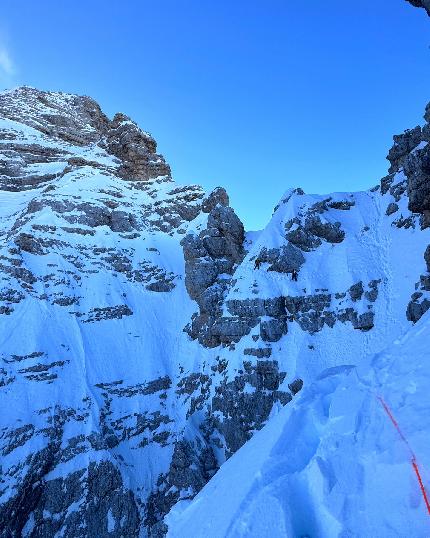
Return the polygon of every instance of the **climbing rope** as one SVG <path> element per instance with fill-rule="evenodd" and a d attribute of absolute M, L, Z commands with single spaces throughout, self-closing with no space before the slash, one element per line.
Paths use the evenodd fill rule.
<path fill-rule="evenodd" d="M 401 430 L 399 425 L 387 403 L 385 402 L 381 396 L 377 396 L 377 398 L 383 407 L 385 411 L 398 433 L 400 437 L 407 447 L 410 453 L 411 457 L 411 464 L 418 481 L 419 486 L 427 509 L 428 514 L 430 515 L 430 504 L 428 496 L 420 473 L 416 457 L 409 443 Z"/>

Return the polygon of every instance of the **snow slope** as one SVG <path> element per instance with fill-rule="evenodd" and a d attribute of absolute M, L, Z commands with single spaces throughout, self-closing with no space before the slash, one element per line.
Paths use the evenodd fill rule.
<path fill-rule="evenodd" d="M 428 449 L 430 441 L 430 395 L 428 389 L 430 378 L 430 313 L 426 313 L 418 323 L 383 351 L 356 367 L 337 367 L 324 371 L 313 384 L 303 390 L 293 404 L 287 406 L 230 459 L 190 504 L 180 503 L 168 514 L 169 538 L 199 537 L 224 538 L 255 537 L 373 537 L 384 538 L 412 536 L 422 538 L 430 535 L 430 518 L 417 477 L 411 464 L 414 453 L 425 488 L 430 492 L 430 457 Z M 404 438 L 396 430 L 380 399 L 384 401 L 398 423 Z"/>

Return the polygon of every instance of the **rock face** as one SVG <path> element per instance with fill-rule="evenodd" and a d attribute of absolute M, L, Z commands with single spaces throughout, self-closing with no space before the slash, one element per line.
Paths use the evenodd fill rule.
<path fill-rule="evenodd" d="M 164 536 L 167 529 L 163 518 L 176 502 L 191 499 L 244 443 L 326 367 L 356 363 L 371 350 L 376 353 L 418 319 L 429 305 L 429 230 L 425 221 L 427 184 L 425 162 L 428 125 L 396 137 L 390 154 L 391 170 L 376 188 L 360 193 L 338 193 L 327 196 L 307 195 L 300 189 L 286 191 L 264 231 L 246 232 L 223 187 L 207 194 L 197 185 L 177 185 L 153 138 L 122 113 L 109 120 L 93 100 L 86 97 L 21 88 L 0 95 L 0 406 L 6 412 L 0 414 L 0 537 Z"/>
<path fill-rule="evenodd" d="M 156 153 L 156 142 L 148 133 L 144 132 L 126 115 L 118 113 L 114 117 L 108 128 L 106 134 L 107 150 L 122 161 L 122 165 L 119 170 L 119 175 L 125 179 L 148 180 L 152 178 L 163 176 L 170 177 L 170 168 L 161 156 Z"/>
<path fill-rule="evenodd" d="M 61 477 L 50 480 L 45 480 L 48 469 L 53 467 L 53 462 L 48 460 L 54 455 L 45 451 L 38 453 L 31 463 L 30 471 L 18 494 L 7 502 L 1 513 L 0 528 L 6 532 L 5 536 L 22 536 L 30 531 L 32 536 L 38 537 L 53 536 L 60 532 L 68 536 L 75 536 L 83 538 L 91 537 L 126 536 L 135 537 L 139 536 L 139 512 L 133 493 L 124 487 L 120 472 L 111 462 L 90 463 L 87 469 L 69 473 L 66 478 Z M 70 511 L 70 507 L 74 505 L 80 506 L 78 510 Z M 42 482 L 37 486 L 37 476 Z"/>
<path fill-rule="evenodd" d="M 387 158 L 391 162 L 390 173 L 381 183 L 381 187 L 386 193 L 387 189 L 394 195 L 396 202 L 391 203 L 387 208 L 387 216 L 394 214 L 399 211 L 398 201 L 405 186 L 392 186 L 394 178 L 403 172 L 406 178 L 406 186 L 408 198 L 408 207 L 411 212 L 421 214 L 421 228 L 427 228 L 430 224 L 430 120 L 430 104 L 426 107 L 424 118 L 426 122 L 423 128 L 419 127 L 407 131 L 403 134 L 394 136 L 394 145 L 390 150 Z M 420 276 L 407 308 L 407 319 L 416 323 L 430 307 L 430 282 L 429 267 L 427 263 L 427 272 Z M 411 220 L 400 218 L 395 224 L 402 227 L 411 225 Z M 413 4 L 425 8 L 425 2 Z"/>
<path fill-rule="evenodd" d="M 221 306 L 227 289 L 231 282 L 231 276 L 238 265 L 244 257 L 244 227 L 240 220 L 234 212 L 228 205 L 228 197 L 223 189 L 218 189 L 209 195 L 202 205 L 203 211 L 208 213 L 206 226 L 198 235 L 193 232 L 185 236 L 181 243 L 184 249 L 185 269 L 185 284 L 190 297 L 196 301 L 199 306 L 199 313 L 193 316 L 192 322 L 185 329 L 192 338 L 198 338 L 199 342 L 207 346 L 212 347 L 236 341 L 250 330 L 244 325 L 238 326 L 235 321 L 231 322 L 222 316 Z"/>
<path fill-rule="evenodd" d="M 423 129 L 417 127 L 412 130 L 407 130 L 404 134 L 394 136 L 394 145 L 390 150 L 387 158 L 392 165 L 389 169 L 390 175 L 388 178 L 393 177 L 401 170 L 403 170 L 407 179 L 407 189 L 409 201 L 409 207 L 410 211 L 423 214 L 427 220 L 430 213 L 430 156 L 428 143 L 430 139 L 430 125 L 426 123 Z M 425 117 L 426 121 L 430 119 L 429 110 L 427 106 Z M 394 212 L 395 208 L 392 205 L 388 210 Z"/>
<path fill-rule="evenodd" d="M 427 271 L 430 272 L 430 245 L 429 245 L 426 250 L 424 256 L 425 262 L 426 260 Z"/>
<path fill-rule="evenodd" d="M 2 141 L 2 159 L 0 163 L 0 185 L 3 190 L 24 190 L 59 177 L 73 169 L 87 165 L 103 170 L 112 172 L 126 179 L 147 181 L 156 178 L 170 178 L 170 169 L 161 155 L 156 153 L 156 144 L 153 138 L 142 130 L 124 114 L 116 114 L 111 121 L 105 116 L 96 102 L 88 97 L 40 91 L 33 88 L 25 87 L 0 95 L 0 117 L 7 119 L 30 128 L 26 133 L 28 137 L 23 136 L 24 132 L 14 128 L 14 123 L 9 124 L 10 128 L 0 133 Z M 103 155 L 116 157 L 118 161 L 99 158 Z M 52 140 L 50 144 L 46 144 L 46 139 Z M 40 132 L 42 136 L 31 136 Z"/>
<path fill-rule="evenodd" d="M 408 130 L 404 133 L 400 135 L 393 135 L 394 144 L 389 151 L 387 158 L 391 164 L 389 169 L 389 173 L 397 172 L 402 167 L 409 156 L 410 152 L 416 148 L 422 141 L 422 131 L 420 125 L 411 130 Z"/>
<path fill-rule="evenodd" d="M 0 536 L 68 536 L 164 536 L 163 516 L 176 501 L 193 497 L 213 475 L 221 463 L 266 422 L 273 409 L 293 399 L 288 384 L 296 381 L 274 362 L 264 366 L 265 351 L 250 352 L 243 364 L 230 367 L 225 357 L 200 358 L 201 369 L 190 363 L 190 355 L 200 356 L 206 349 L 192 342 L 183 330 L 192 317 L 196 299 L 201 307 L 201 323 L 209 333 L 213 323 L 204 316 L 223 317 L 216 307 L 245 254 L 243 225 L 230 206 L 226 191 L 219 187 L 207 196 L 199 186 L 180 186 L 171 179 L 169 166 L 156 151 L 156 141 L 122 113 L 109 120 L 93 100 L 86 97 L 21 88 L 0 95 L 0 317 L 0 337 L 7 342 L 0 354 L 1 406 L 11 412 L 1 414 Z M 234 413 L 236 424 L 249 405 L 248 418 L 239 433 L 223 429 L 222 415 Z M 245 394 L 249 383 L 256 389 L 252 399 Z M 229 394 L 229 402 L 220 402 L 219 390 Z M 222 337 L 214 333 L 213 339 L 220 344 Z M 187 434 L 192 424 L 194 437 Z M 273 378 L 269 388 L 265 377 Z"/>

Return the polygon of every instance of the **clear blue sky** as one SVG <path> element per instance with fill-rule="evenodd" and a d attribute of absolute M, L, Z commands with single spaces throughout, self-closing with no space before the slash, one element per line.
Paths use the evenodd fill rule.
<path fill-rule="evenodd" d="M 359 190 L 375 185 L 388 169 L 385 159 L 393 134 L 419 123 L 430 94 L 430 20 L 423 10 L 414 9 L 403 0 L 361 0 L 354 2 L 342 0 L 73 0 L 1 0 L 0 23 L 0 86 L 9 87 L 21 84 L 94 96 L 110 116 L 118 110 L 128 114 L 157 139 L 160 150 L 171 164 L 176 181 L 201 183 L 207 189 L 220 185 L 227 187 L 233 205 L 250 230 L 264 226 L 283 192 L 290 186 L 300 186 L 307 192 L 323 193 L 338 190 Z"/>

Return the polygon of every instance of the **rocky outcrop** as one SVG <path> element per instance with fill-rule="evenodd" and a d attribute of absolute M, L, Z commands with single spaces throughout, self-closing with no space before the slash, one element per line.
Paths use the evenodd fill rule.
<path fill-rule="evenodd" d="M 170 168 L 161 155 L 156 153 L 156 142 L 149 134 L 143 131 L 129 118 L 120 112 L 110 121 L 94 100 L 89 97 L 42 91 L 28 87 L 23 87 L 0 94 L 0 117 L 6 120 L 11 120 L 10 129 L 0 129 L 0 137 L 3 158 L 0 159 L 0 185 L 2 189 L 15 191 L 33 188 L 50 182 L 61 177 L 70 170 L 87 166 L 112 173 L 127 180 L 149 181 L 160 177 L 167 181 L 171 179 Z M 33 129 L 40 136 L 30 136 L 34 141 L 29 141 L 19 125 L 25 125 Z M 105 155 L 104 163 L 97 159 L 95 147 L 100 155 Z"/>
<path fill-rule="evenodd" d="M 386 215 L 389 216 L 397 212 L 399 208 L 399 206 L 394 202 L 393 202 L 389 204 L 386 211 Z"/>
<path fill-rule="evenodd" d="M 406 313 L 407 319 L 412 322 L 415 323 L 421 319 L 424 314 L 430 307 L 430 301 L 428 298 L 424 297 L 422 292 L 416 292 L 411 296 L 411 300 L 408 305 Z"/>
<path fill-rule="evenodd" d="M 168 472 L 160 475 L 157 481 L 157 489 L 149 497 L 147 504 L 145 520 L 145 526 L 149 531 L 149 538 L 161 538 L 165 536 L 167 528 L 163 521 L 164 516 L 168 513 L 172 506 L 180 500 L 190 500 L 202 489 L 219 468 L 213 451 L 197 440 L 194 444 L 182 439 L 175 444 L 170 466 Z"/>
<path fill-rule="evenodd" d="M 421 127 L 419 125 L 413 129 L 404 131 L 405 133 L 393 136 L 394 144 L 389 151 L 387 158 L 391 165 L 389 169 L 390 174 L 399 170 L 403 165 L 412 150 L 416 148 L 422 142 L 422 134 Z"/>
<path fill-rule="evenodd" d="M 269 265 L 267 270 L 282 273 L 292 273 L 293 269 L 299 273 L 301 266 L 305 263 L 305 259 L 301 251 L 306 249 L 302 248 L 300 251 L 290 239 L 287 245 L 277 248 L 268 249 L 264 247 L 257 256 L 260 261 Z M 303 243 L 299 243 L 303 247 Z"/>
<path fill-rule="evenodd" d="M 33 440 L 44 440 L 43 446 L 36 442 L 37 450 L 31 451 L 16 465 L 4 469 L 2 484 L 7 480 L 14 484 L 6 501 L 0 504 L 0 536 L 6 538 L 29 536 L 38 538 L 55 536 L 59 532 L 67 538 L 110 536 L 138 536 L 140 523 L 139 510 L 134 494 L 125 485 L 118 467 L 110 461 L 91 461 L 91 448 L 92 436 L 79 435 L 67 440 L 65 432 L 71 423 L 80 424 L 88 415 L 88 408 L 85 403 L 81 409 L 64 408 L 56 405 L 49 409 L 38 410 L 39 415 L 45 414 L 48 420 L 45 427 L 38 429 L 31 423 L 3 433 L 0 447 L 3 463 Z M 87 452 L 89 461 L 80 466 L 67 470 L 67 465 L 57 478 L 49 474 L 83 452 Z M 41 357 L 42 353 L 34 353 L 28 356 L 16 356 L 9 359 L 19 363 Z"/>
<path fill-rule="evenodd" d="M 409 321 L 416 323 L 430 308 L 430 245 L 426 250 L 424 256 L 427 267 L 427 273 L 420 276 L 419 280 L 415 285 L 415 292 L 412 294 L 411 299 L 407 307 L 406 316 Z"/>
<path fill-rule="evenodd" d="M 29 462 L 30 468 L 16 495 L 0 508 L 0 536 L 10 538 L 19 537 L 24 535 L 39 538 L 55 536 L 59 532 L 66 538 L 112 537 L 119 538 L 123 536 L 138 537 L 140 525 L 139 512 L 133 493 L 125 487 L 118 469 L 110 462 L 91 463 L 88 467 L 61 477 L 49 480 L 45 480 L 48 469 L 53 467 L 55 463 L 52 445 L 35 454 Z"/>
<path fill-rule="evenodd" d="M 91 97 L 73 95 L 60 92 L 47 92 L 26 86 L 0 94 L 0 116 L 28 126 L 42 133 L 51 139 L 55 139 L 75 145 L 82 146 L 100 142 L 100 138 L 108 130 L 109 120 L 100 107 Z"/>
<path fill-rule="evenodd" d="M 318 248 L 325 241 L 332 244 L 341 243 L 345 237 L 345 233 L 341 228 L 341 222 L 324 222 L 322 218 L 311 212 L 303 218 L 297 217 L 288 222 L 285 226 L 286 233 L 285 236 L 290 243 L 305 252 L 309 252 Z M 316 210 L 315 212 L 320 212 Z"/>
<path fill-rule="evenodd" d="M 275 404 L 286 405 L 292 398 L 291 392 L 279 389 L 286 376 L 286 372 L 279 371 L 278 361 L 260 360 L 254 365 L 247 361 L 243 362 L 243 370 L 231 381 L 226 380 L 219 385 L 211 402 L 210 414 L 204 427 L 211 432 L 212 441 L 216 444 L 216 439 L 221 439 L 226 458 L 230 456 L 235 452 L 251 437 L 253 432 L 260 429 L 266 422 Z M 298 387 L 296 380 L 294 387 Z"/>
<path fill-rule="evenodd" d="M 212 365 L 208 374 L 195 373 L 182 377 L 175 391 L 180 401 L 189 408 L 187 416 L 199 430 L 199 434 L 194 440 L 186 439 L 176 440 L 173 445 L 173 451 L 168 471 L 158 477 L 156 486 L 146 502 L 145 525 L 151 537 L 158 538 L 164 535 L 166 528 L 163 522 L 163 517 L 178 500 L 190 500 L 199 492 L 216 472 L 221 464 L 239 449 L 254 433 L 265 425 L 271 413 L 276 406 L 285 405 L 302 389 L 303 381 L 297 378 L 283 388 L 287 376 L 286 372 L 280 371 L 277 361 L 258 360 L 254 363 L 249 360 L 245 360 L 233 379 L 229 380 L 226 362 L 220 360 Z"/>
<path fill-rule="evenodd" d="M 209 213 L 218 205 L 225 206 L 225 207 L 229 206 L 229 198 L 227 193 L 225 189 L 221 187 L 217 187 L 203 200 L 202 205 L 202 211 L 205 213 Z"/>
<path fill-rule="evenodd" d="M 413 153 L 409 155 L 404 165 L 404 170 L 408 180 L 409 209 L 413 212 L 423 214 L 427 222 L 430 222 L 430 148 L 427 144 L 420 149 L 416 149 Z"/>
<path fill-rule="evenodd" d="M 243 225 L 233 210 L 228 205 L 228 198 L 223 190 L 217 189 L 202 203 L 208 214 L 206 227 L 198 234 L 192 233 L 185 236 L 181 243 L 183 247 L 185 263 L 185 283 L 190 297 L 196 301 L 199 307 L 199 312 L 194 315 L 192 321 L 185 329 L 192 338 L 209 347 L 214 347 L 222 343 L 229 343 L 238 339 L 250 330 L 250 326 L 245 324 L 239 324 L 234 321 L 222 317 L 222 303 L 235 269 L 242 260 L 245 254 L 243 245 L 244 239 L 244 230 Z"/>
<path fill-rule="evenodd" d="M 147 180 L 162 176 L 171 178 L 170 168 L 164 160 L 162 156 L 156 153 L 156 142 L 149 134 L 143 131 L 127 116 L 121 113 L 117 113 L 110 124 L 106 134 L 107 150 L 121 160 L 122 164 L 118 170 L 118 174 L 125 179 L 138 180 Z"/>
<path fill-rule="evenodd" d="M 354 285 L 346 292 L 337 294 L 321 293 L 296 296 L 283 296 L 266 299 L 258 298 L 239 300 L 227 300 L 226 305 L 227 310 L 231 317 L 222 317 L 218 323 L 225 323 L 227 328 L 237 327 L 233 341 L 237 342 L 255 327 L 259 327 L 259 337 L 264 342 L 278 342 L 288 331 L 288 324 L 297 323 L 303 331 L 314 334 L 320 331 L 326 326 L 332 328 L 336 322 L 351 323 L 355 329 L 366 331 L 373 327 L 374 313 L 372 305 L 377 299 L 380 280 L 372 280 L 365 287 L 361 281 Z M 368 310 L 359 314 L 358 306 L 354 307 L 357 301 Z M 264 353 L 264 348 L 260 349 L 260 353 Z M 226 343 L 232 341 L 227 338 Z"/>
<path fill-rule="evenodd" d="M 391 162 L 390 174 L 381 181 L 381 194 L 389 193 L 396 199 L 387 206 L 386 215 L 389 216 L 399 211 L 398 202 L 406 191 L 408 198 L 408 207 L 411 212 L 420 215 L 420 225 L 422 229 L 429 228 L 430 222 L 430 102 L 426 108 L 424 116 L 426 123 L 423 128 L 417 127 L 402 134 L 394 136 L 394 146 L 390 149 L 387 159 Z M 428 274 L 422 274 L 415 286 L 415 290 L 407 307 L 406 316 L 409 321 L 416 323 L 430 307 L 430 278 Z M 400 228 L 415 227 L 415 220 L 413 215 L 406 218 L 402 215 L 391 223 Z M 428 8 L 427 2 L 411 2 L 415 6 Z M 425 258 L 429 272 L 428 255 L 426 250 Z M 401 181 L 395 180 L 403 175 L 407 178 Z"/>
<path fill-rule="evenodd" d="M 426 262 L 427 267 L 427 271 L 430 272 L 430 244 L 426 249 L 424 256 L 424 258 Z"/>
<path fill-rule="evenodd" d="M 403 170 L 407 180 L 407 192 L 409 200 L 409 210 L 423 215 L 425 220 L 430 221 L 430 149 L 429 145 L 430 137 L 430 102 L 426 108 L 424 118 L 427 122 L 423 128 L 418 126 L 411 130 L 407 130 L 402 134 L 393 136 L 394 144 L 388 154 L 387 158 L 390 162 L 389 175 L 381 181 L 381 189 L 384 194 L 388 189 L 398 202 L 402 193 L 402 185 L 396 182 L 396 191 L 391 186 L 397 173 Z M 390 204 L 387 210 L 387 216 L 393 213 L 397 210 L 395 205 Z"/>

